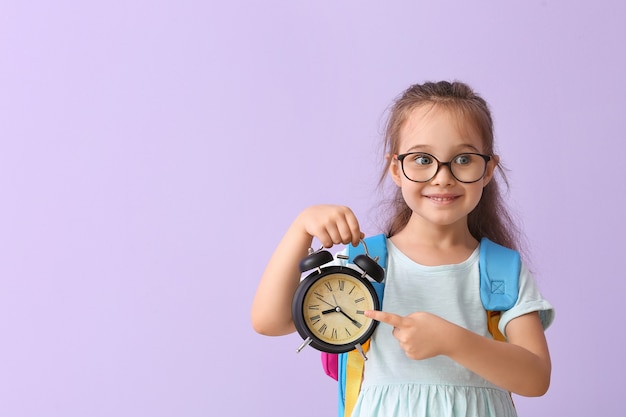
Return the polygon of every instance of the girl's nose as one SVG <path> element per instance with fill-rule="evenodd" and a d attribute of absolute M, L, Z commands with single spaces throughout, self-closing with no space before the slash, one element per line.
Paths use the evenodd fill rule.
<path fill-rule="evenodd" d="M 452 185 L 456 180 L 451 172 L 449 163 L 447 164 L 440 163 L 439 169 L 436 174 L 430 182 L 434 185 L 438 185 L 442 186 L 446 185 Z"/>

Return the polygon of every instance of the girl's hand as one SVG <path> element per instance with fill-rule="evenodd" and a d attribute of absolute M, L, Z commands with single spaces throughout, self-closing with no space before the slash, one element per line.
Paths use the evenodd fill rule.
<path fill-rule="evenodd" d="M 336 244 L 352 244 L 356 246 L 364 236 L 360 230 L 359 224 L 353 212 L 348 207 L 333 205 L 320 205 L 310 207 L 302 211 L 292 223 L 274 251 L 266 267 L 256 292 L 251 311 L 251 319 L 254 329 L 259 333 L 267 335 L 281 335 L 290 333 L 295 331 L 291 310 L 293 297 L 300 282 L 301 274 L 299 267 L 300 260 L 306 256 L 314 238 L 318 239 L 324 247 L 331 247 Z"/>
<path fill-rule="evenodd" d="M 359 222 L 350 208 L 344 206 L 334 205 L 316 205 L 308 208 L 301 212 L 295 221 L 309 236 L 317 238 L 325 248 L 329 248 L 336 244 L 351 244 L 357 246 L 364 235 L 360 230 Z"/>
<path fill-rule="evenodd" d="M 404 317 L 391 313 L 376 311 L 366 311 L 365 316 L 386 323 L 394 327 L 393 334 L 408 357 L 415 360 L 427 359 L 439 355 L 446 355 L 456 362 L 502 388 L 523 396 L 541 396 L 547 391 L 550 384 L 551 362 L 542 326 L 537 312 L 529 313 L 512 320 L 507 327 L 508 343 L 497 341 L 477 334 L 429 313 L 417 312 Z"/>
<path fill-rule="evenodd" d="M 365 315 L 373 319 L 393 326 L 393 335 L 398 341 L 400 346 L 408 357 L 415 360 L 421 360 L 431 358 L 439 355 L 446 354 L 446 329 L 451 323 L 435 315 L 424 312 L 416 312 L 404 317 L 396 314 L 386 312 L 369 310 L 365 312 Z"/>

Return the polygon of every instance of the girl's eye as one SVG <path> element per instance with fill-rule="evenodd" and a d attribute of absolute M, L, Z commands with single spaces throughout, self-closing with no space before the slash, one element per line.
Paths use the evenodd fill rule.
<path fill-rule="evenodd" d="M 456 156 L 454 159 L 454 163 L 458 165 L 466 165 L 471 163 L 472 161 L 472 155 L 464 154 L 463 154 Z"/>
<path fill-rule="evenodd" d="M 413 159 L 414 162 L 418 165 L 428 165 L 433 163 L 433 159 L 431 156 L 424 154 L 416 154 Z"/>

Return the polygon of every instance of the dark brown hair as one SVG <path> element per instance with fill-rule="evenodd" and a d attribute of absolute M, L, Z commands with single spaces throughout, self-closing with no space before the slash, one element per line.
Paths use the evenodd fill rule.
<path fill-rule="evenodd" d="M 385 150 L 390 155 L 399 153 L 400 132 L 412 111 L 419 107 L 430 106 L 447 110 L 455 113 L 461 125 L 467 123 L 479 133 L 483 141 L 483 153 L 494 156 L 494 144 L 493 121 L 488 104 L 465 83 L 441 81 L 412 85 L 397 98 L 390 109 L 384 137 Z M 507 247 L 520 250 L 521 242 L 521 235 L 506 206 L 501 195 L 498 177 L 508 185 L 505 173 L 499 161 L 493 178 L 484 189 L 482 197 L 477 206 L 468 216 L 468 225 L 470 233 L 478 240 L 484 237 Z M 403 198 L 400 188 L 396 188 L 390 202 L 391 214 L 385 231 L 390 238 L 405 227 L 412 213 Z M 388 170 L 393 159 L 388 158 L 380 179 L 381 185 L 388 176 Z"/>

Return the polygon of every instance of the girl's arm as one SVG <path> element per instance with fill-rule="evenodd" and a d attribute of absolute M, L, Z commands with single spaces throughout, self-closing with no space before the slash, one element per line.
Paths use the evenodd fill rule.
<path fill-rule="evenodd" d="M 393 334 L 409 358 L 419 360 L 441 355 L 445 355 L 470 370 L 502 388 L 523 396 L 540 396 L 546 393 L 550 384 L 551 366 L 550 357 L 542 325 L 537 312 L 523 315 L 509 322 L 506 331 L 508 343 L 496 341 L 482 336 L 432 314 L 419 312 L 404 317 L 384 312 L 368 311 L 367 316 L 394 326 Z"/>
<path fill-rule="evenodd" d="M 496 341 L 479 335 L 451 323 L 452 335 L 449 345 L 447 354 L 450 358 L 495 384 L 514 393 L 525 396 L 540 396 L 546 393 L 550 385 L 551 369 L 551 362 L 548 348 L 538 312 L 523 315 L 509 322 L 506 331 L 508 343 Z"/>
<path fill-rule="evenodd" d="M 324 247 L 330 247 L 336 244 L 358 244 L 362 236 L 357 219 L 349 208 L 341 206 L 327 205 L 311 206 L 301 212 L 291 225 L 278 245 L 270 259 L 261 278 L 251 309 L 251 319 L 253 327 L 260 334 L 276 336 L 290 333 L 296 330 L 292 318 L 291 306 L 294 293 L 300 281 L 301 273 L 298 266 L 301 259 L 308 255 L 308 250 L 311 246 L 314 237 L 318 239 Z"/>

